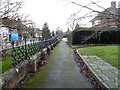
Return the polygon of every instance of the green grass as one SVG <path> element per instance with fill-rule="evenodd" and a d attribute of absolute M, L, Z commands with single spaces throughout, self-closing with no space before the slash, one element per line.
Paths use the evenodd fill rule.
<path fill-rule="evenodd" d="M 12 58 L 11 57 L 8 57 L 4 58 L 4 60 L 0 61 L 0 65 L 1 69 L 0 70 L 1 72 L 0 73 L 3 73 L 11 68 L 12 68 L 12 63 L 11 65 Z"/>
<path fill-rule="evenodd" d="M 0 73 L 3 73 L 11 68 L 12 68 L 12 59 L 13 59 L 11 55 L 12 51 L 12 49 L 7 50 L 2 51 L 5 55 L 6 56 L 2 58 L 2 61 L 0 61 Z M 22 48 L 21 46 L 20 48 Z M 25 46 L 24 45 L 24 47 L 25 47 Z M 20 53 L 20 55 L 21 55 L 21 54 Z"/>
<path fill-rule="evenodd" d="M 0 73 L 3 73 L 11 68 L 12 68 L 12 63 L 11 65 L 12 60 L 12 56 L 10 55 L 11 53 L 11 49 L 7 50 L 4 50 L 3 52 L 5 56 L 4 56 L 0 62 Z"/>
<path fill-rule="evenodd" d="M 120 66 L 118 64 L 118 46 L 95 46 L 97 47 L 92 47 L 80 48 L 78 49 L 81 55 L 89 55 L 87 56 L 91 55 L 95 55 L 101 58 L 112 65 L 116 67 L 120 68 Z"/>

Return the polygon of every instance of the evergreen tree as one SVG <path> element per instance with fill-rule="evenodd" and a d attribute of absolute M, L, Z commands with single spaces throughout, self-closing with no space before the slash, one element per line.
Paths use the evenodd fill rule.
<path fill-rule="evenodd" d="M 52 37 L 51 36 L 51 35 L 48 24 L 45 22 L 42 29 L 43 30 L 42 34 L 42 38 L 45 38 L 46 40 Z"/>
<path fill-rule="evenodd" d="M 55 36 L 55 32 L 53 30 L 52 32 L 52 36 L 54 37 Z"/>

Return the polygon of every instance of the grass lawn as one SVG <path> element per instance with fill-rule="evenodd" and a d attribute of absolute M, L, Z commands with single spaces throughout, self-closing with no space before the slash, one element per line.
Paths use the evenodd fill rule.
<path fill-rule="evenodd" d="M 2 58 L 2 61 L 0 61 L 0 73 L 3 73 L 11 68 L 12 68 L 12 61 L 13 57 L 11 56 L 12 50 L 11 49 L 7 50 L 6 50 L 2 52 L 8 56 Z M 25 47 L 25 46 L 24 45 L 24 47 Z M 17 58 L 17 55 L 16 56 Z"/>
<path fill-rule="evenodd" d="M 12 63 L 11 65 L 12 59 L 11 57 L 7 57 L 5 58 L 3 59 L 5 60 L 0 61 L 0 65 L 1 69 L 0 68 L 0 73 L 3 73 L 11 68 L 12 68 Z"/>
<path fill-rule="evenodd" d="M 9 56 L 12 52 L 10 51 L 12 50 L 6 50 L 2 52 L 6 55 L 7 55 L 5 58 L 4 56 L 0 62 L 0 73 L 3 73 L 11 68 L 12 68 L 12 63 L 11 65 L 12 61 L 12 56 Z M 8 54 L 9 54 L 9 55 L 8 55 Z"/>
<path fill-rule="evenodd" d="M 119 61 L 118 56 L 119 56 L 118 53 L 118 46 L 96 46 L 92 47 L 80 48 L 78 49 L 81 55 L 89 55 L 87 56 L 91 55 L 95 55 L 101 58 L 112 65 L 116 67 L 120 68 L 120 65 L 118 65 L 118 59 Z M 119 47 L 120 49 L 120 46 Z"/>

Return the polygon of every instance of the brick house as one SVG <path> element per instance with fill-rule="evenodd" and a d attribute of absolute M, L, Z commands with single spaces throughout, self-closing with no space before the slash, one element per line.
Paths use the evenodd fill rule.
<path fill-rule="evenodd" d="M 120 25 L 119 21 L 118 20 L 118 8 L 116 8 L 116 2 L 114 1 L 111 2 L 111 7 L 110 7 L 106 9 L 102 12 L 100 13 L 89 22 L 92 22 L 92 27 L 115 27 L 119 25 Z"/>

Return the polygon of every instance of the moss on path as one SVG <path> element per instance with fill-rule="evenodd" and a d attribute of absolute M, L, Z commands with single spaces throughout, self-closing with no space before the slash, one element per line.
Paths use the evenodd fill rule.
<path fill-rule="evenodd" d="M 79 68 L 74 60 L 73 54 L 73 50 L 68 46 L 64 40 L 62 41 L 55 47 L 50 56 L 48 62 L 48 64 L 40 69 L 40 73 L 39 71 L 37 74 L 27 81 L 26 85 L 26 89 L 27 87 L 36 88 L 91 88 L 91 84 L 89 83 L 84 75 L 79 72 Z"/>

